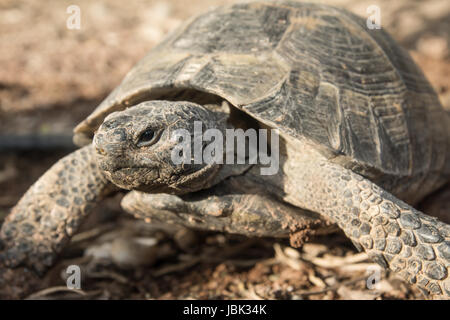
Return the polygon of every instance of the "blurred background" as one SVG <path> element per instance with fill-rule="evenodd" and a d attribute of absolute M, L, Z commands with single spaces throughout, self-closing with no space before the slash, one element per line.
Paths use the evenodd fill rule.
<path fill-rule="evenodd" d="M 187 18 L 219 5 L 236 1 L 214 0 L 167 1 L 119 0 L 72 1 L 58 0 L 29 1 L 21 0 L 0 0 L 0 222 L 31 184 L 58 159 L 73 149 L 70 138 L 73 127 L 93 110 L 97 105 L 121 80 L 130 68 L 167 34 Z M 50 290 L 37 293 L 36 297 L 135 298 L 251 298 L 346 299 L 421 298 L 420 293 L 388 274 L 383 274 L 383 287 L 376 292 L 367 290 L 361 277 L 370 265 L 365 256 L 358 255 L 348 241 L 339 234 L 313 239 L 312 243 L 298 250 L 291 249 L 288 244 L 267 239 L 253 240 L 216 234 L 194 234 L 188 230 L 162 227 L 158 228 L 135 222 L 121 214 L 119 196 L 104 202 L 83 228 L 81 235 L 71 244 L 61 262 L 39 286 Z M 364 17 L 368 17 L 367 8 L 372 4 L 381 8 L 381 27 L 386 30 L 408 50 L 431 82 L 445 107 L 450 110 L 450 2 L 446 0 L 361 0 L 329 0 L 320 2 L 343 7 Z M 152 257 L 150 266 L 143 266 L 139 261 L 134 268 L 124 268 L 112 258 L 111 250 L 130 250 L 129 239 L 135 237 L 156 239 L 148 247 Z M 61 285 L 61 269 L 75 258 L 87 270 L 85 294 L 52 290 L 52 286 Z M 431 196 L 421 204 L 421 210 L 442 217 L 450 212 L 450 189 L 446 188 Z M 70 5 L 78 5 L 81 14 L 80 29 L 67 29 L 67 19 L 72 15 L 66 11 Z M 114 232 L 124 235 L 124 243 L 113 244 Z M 205 259 L 215 254 L 218 259 Z"/>

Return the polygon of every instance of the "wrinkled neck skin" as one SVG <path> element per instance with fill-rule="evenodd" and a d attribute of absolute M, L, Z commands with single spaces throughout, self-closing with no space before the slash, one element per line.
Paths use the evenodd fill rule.
<path fill-rule="evenodd" d="M 316 212 L 321 213 L 323 208 L 319 206 L 315 206 L 311 199 L 319 195 L 322 191 L 315 186 L 320 183 L 320 178 L 317 174 L 317 167 L 320 172 L 319 163 L 331 163 L 335 155 L 326 149 L 318 145 L 313 144 L 305 139 L 299 139 L 290 137 L 280 132 L 279 143 L 279 168 L 274 174 L 268 175 L 261 175 L 261 169 L 262 165 L 258 164 L 249 169 L 245 174 L 247 178 L 257 185 L 261 185 L 274 197 L 300 208 Z M 326 215 L 322 218 L 327 219 Z"/>
<path fill-rule="evenodd" d="M 347 169 L 336 155 L 318 145 L 314 145 L 309 141 L 291 138 L 284 135 L 280 138 L 279 170 L 276 174 L 261 176 L 260 171 L 260 165 L 253 166 L 245 175 L 258 184 L 264 184 L 268 192 L 281 200 L 291 203 L 295 206 L 314 211 L 319 212 L 322 208 L 312 206 L 311 198 L 318 193 L 327 194 L 317 186 L 321 183 L 319 174 L 326 170 L 320 166 L 327 163 L 344 176 L 349 174 L 357 176 L 371 184 L 377 185 L 401 200 L 409 204 L 414 205 L 449 180 L 446 176 L 436 179 L 431 173 L 429 180 L 424 180 L 423 176 L 415 177 L 405 177 L 385 174 L 382 180 L 378 173 L 373 174 L 368 170 L 360 172 Z M 409 180 L 409 188 L 404 187 L 405 179 Z"/>

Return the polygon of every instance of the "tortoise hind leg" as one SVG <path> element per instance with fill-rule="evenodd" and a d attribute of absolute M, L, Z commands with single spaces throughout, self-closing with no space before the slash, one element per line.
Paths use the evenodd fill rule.
<path fill-rule="evenodd" d="M 212 188 L 181 196 L 162 194 L 151 194 L 135 191 L 129 193 L 122 199 L 122 208 L 136 217 L 150 221 L 181 224 L 187 227 L 215 231 L 219 231 L 250 236 L 273 237 L 286 237 L 293 234 L 297 246 L 310 235 L 324 232 L 324 230 L 333 231 L 334 227 L 324 228 L 327 223 L 321 219 L 317 214 L 299 209 L 262 193 L 255 193 L 257 186 L 249 187 L 245 177 L 234 177 L 226 180 Z"/>
<path fill-rule="evenodd" d="M 75 232 L 84 218 L 92 207 L 98 201 L 112 189 L 111 185 L 101 173 L 97 167 L 93 147 L 90 145 L 76 151 L 63 158 L 54 165 L 33 185 L 29 189 L 6 218 L 0 231 L 0 264 L 10 268 L 21 266 L 29 268 L 41 275 L 53 264 L 57 255 Z"/>

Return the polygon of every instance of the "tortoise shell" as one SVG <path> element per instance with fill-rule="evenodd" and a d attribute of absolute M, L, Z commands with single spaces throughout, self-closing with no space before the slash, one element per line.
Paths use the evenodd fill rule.
<path fill-rule="evenodd" d="M 346 11 L 325 5 L 282 1 L 278 2 L 255 2 L 221 7 L 193 18 L 170 35 L 137 64 L 127 75 L 123 81 L 75 130 L 75 142 L 91 137 L 106 115 L 114 111 L 121 110 L 146 100 L 190 100 L 195 102 L 201 98 L 220 97 L 268 126 L 279 129 L 279 133 L 298 139 L 305 139 L 335 156 L 342 156 L 346 162 L 392 175 L 410 176 L 442 171 L 449 156 L 449 120 L 430 84 L 408 54 L 383 30 L 368 30 L 365 20 Z"/>

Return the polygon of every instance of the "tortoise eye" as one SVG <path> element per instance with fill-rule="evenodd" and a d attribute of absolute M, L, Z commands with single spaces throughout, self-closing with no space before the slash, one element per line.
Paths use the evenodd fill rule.
<path fill-rule="evenodd" d="M 151 129 L 146 129 L 146 130 L 142 132 L 140 136 L 136 145 L 139 147 L 148 146 L 155 143 L 157 141 L 158 137 L 158 135 Z"/>

